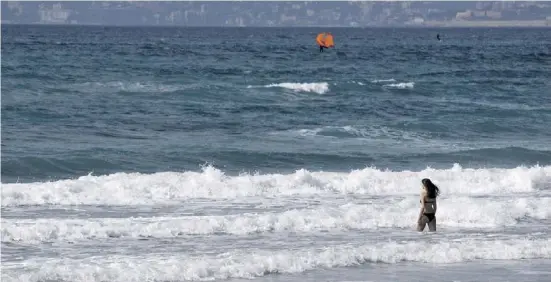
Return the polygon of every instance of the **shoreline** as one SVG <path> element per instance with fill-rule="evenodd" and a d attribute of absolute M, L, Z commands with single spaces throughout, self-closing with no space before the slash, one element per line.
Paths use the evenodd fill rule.
<path fill-rule="evenodd" d="M 341 25 L 304 25 L 294 26 L 290 25 L 278 26 L 222 26 L 196 25 L 121 25 L 85 23 L 75 24 L 77 23 L 14 23 L 7 21 L 2 21 L 0 24 L 7 26 L 72 26 L 76 27 L 81 26 L 106 27 L 137 27 L 166 28 L 285 28 L 350 28 L 354 29 L 377 28 L 491 28 L 531 27 L 538 28 L 551 28 L 551 21 L 546 20 L 506 21 L 457 21 L 426 21 L 421 23 L 388 24 L 384 25 L 380 24 L 351 26 Z"/>
<path fill-rule="evenodd" d="M 533 20 L 519 21 L 514 20 L 510 21 L 444 21 L 427 21 L 419 25 L 426 27 L 547 27 L 551 28 L 551 22 L 546 20 Z"/>

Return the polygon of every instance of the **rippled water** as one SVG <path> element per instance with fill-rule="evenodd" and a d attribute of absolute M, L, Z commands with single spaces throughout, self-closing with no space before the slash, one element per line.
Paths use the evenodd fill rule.
<path fill-rule="evenodd" d="M 447 281 L 548 281 L 550 261 L 551 141 L 551 38 L 549 29 L 331 29 L 337 47 L 320 54 L 314 39 L 320 29 L 47 27 L 2 25 L 2 281 L 165 281 L 249 279 L 269 281 L 425 281 L 438 272 Z M 442 190 L 437 217 L 439 232 L 432 234 L 414 232 L 419 205 L 420 178 L 430 177 Z M 434 40 L 437 32 L 443 40 Z"/>

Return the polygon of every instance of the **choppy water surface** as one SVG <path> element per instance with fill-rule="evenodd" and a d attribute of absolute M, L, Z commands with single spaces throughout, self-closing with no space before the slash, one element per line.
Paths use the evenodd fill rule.
<path fill-rule="evenodd" d="M 551 199 L 551 33 L 546 29 L 327 29 L 335 35 L 336 48 L 320 54 L 313 39 L 320 29 L 51 27 L 2 25 L 2 281 L 185 281 L 189 280 L 262 281 L 426 281 L 438 273 L 442 281 L 550 281 L 551 241 L 550 231 Z M 414 232 L 419 206 L 420 179 L 430 177 L 442 190 L 437 217 L 439 232 L 432 234 Z"/>

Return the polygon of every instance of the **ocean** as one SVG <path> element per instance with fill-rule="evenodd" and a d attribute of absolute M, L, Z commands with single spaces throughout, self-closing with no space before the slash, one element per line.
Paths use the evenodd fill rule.
<path fill-rule="evenodd" d="M 1 281 L 21 281 L 272 281 L 551 281 L 551 31 L 546 28 L 212 28 L 2 25 L 1 68 L 1 198 Z M 437 232 L 416 232 L 421 178 L 430 178 L 441 190 L 437 215 Z M 320 53 L 314 39 L 318 32 L 332 32 L 336 47 Z"/>

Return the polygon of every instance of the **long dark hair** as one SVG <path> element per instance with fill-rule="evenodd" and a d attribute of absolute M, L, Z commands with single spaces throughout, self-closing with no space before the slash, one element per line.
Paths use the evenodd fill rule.
<path fill-rule="evenodd" d="M 426 189 L 428 198 L 436 198 L 440 193 L 439 188 L 434 184 L 433 184 L 431 180 L 427 178 L 423 179 L 422 178 L 422 183 Z"/>

